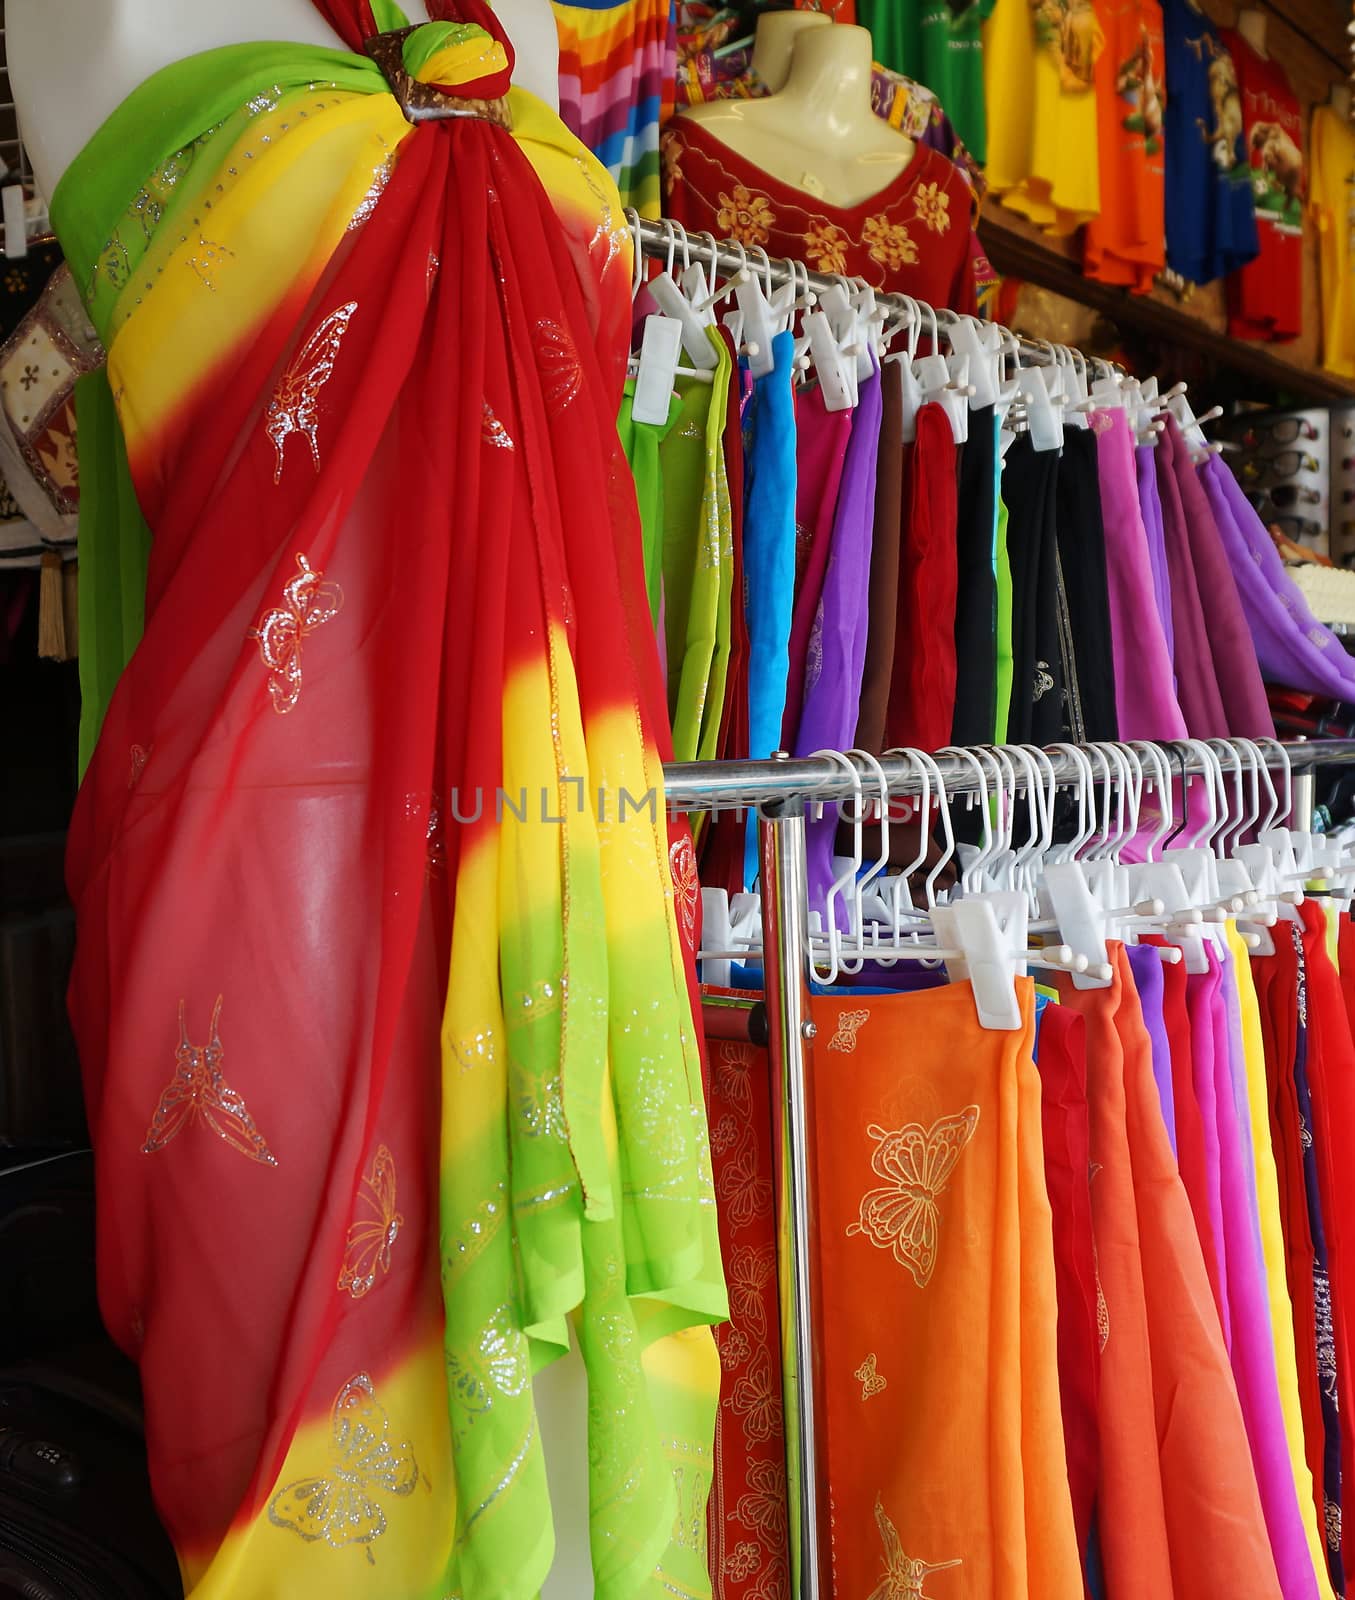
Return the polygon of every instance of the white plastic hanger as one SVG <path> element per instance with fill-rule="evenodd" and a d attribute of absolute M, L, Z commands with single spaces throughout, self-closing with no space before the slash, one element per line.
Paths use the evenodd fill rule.
<path fill-rule="evenodd" d="M 1041 452 L 1061 449 L 1063 441 L 1062 422 L 1049 388 L 1044 369 L 1034 366 L 1022 370 L 1021 398 L 1025 425 L 1035 449 Z"/>
<path fill-rule="evenodd" d="M 917 414 L 924 402 L 923 388 L 917 376 L 916 357 L 922 322 L 921 308 L 911 297 L 904 296 L 906 319 L 887 325 L 883 335 L 886 343 L 900 332 L 906 332 L 906 347 L 903 351 L 887 353 L 884 359 L 899 366 L 901 382 L 901 436 L 904 443 L 915 442 Z"/>
<path fill-rule="evenodd" d="M 776 329 L 771 304 L 771 265 L 766 252 L 759 245 L 753 253 L 760 255 L 763 267 L 762 280 L 754 272 L 736 286 L 735 296 L 739 311 L 743 316 L 742 331 L 747 341 L 746 348 L 750 370 L 755 378 L 765 376 L 773 370 L 774 362 L 772 344 Z"/>
<path fill-rule="evenodd" d="M 972 317 L 951 315 L 947 321 L 947 334 L 953 355 L 968 357 L 967 382 L 973 389 L 968 398 L 970 407 L 977 410 L 997 405 L 1002 376 L 1002 330 L 996 324 L 985 324 Z"/>
<path fill-rule="evenodd" d="M 677 229 L 673 223 L 665 219 L 661 223 L 669 245 L 666 267 L 648 281 L 649 291 L 661 313 L 679 323 L 681 330 L 681 343 L 694 367 L 703 371 L 712 371 L 718 366 L 718 357 L 706 331 L 706 324 L 675 280 L 673 274 L 677 245 Z"/>

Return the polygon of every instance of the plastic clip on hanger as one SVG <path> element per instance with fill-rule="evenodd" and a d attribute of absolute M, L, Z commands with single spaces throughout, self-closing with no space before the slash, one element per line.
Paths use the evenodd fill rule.
<path fill-rule="evenodd" d="M 1023 403 L 1024 417 L 1033 447 L 1039 452 L 1061 449 L 1063 441 L 1062 423 L 1042 367 L 1023 368 L 1021 399 Z"/>
<path fill-rule="evenodd" d="M 824 404 L 827 410 L 837 412 L 850 410 L 856 405 L 856 384 L 854 363 L 844 356 L 825 309 L 814 309 L 804 316 L 803 325 L 808 338 L 808 349 L 817 375 Z"/>
<path fill-rule="evenodd" d="M 764 272 L 762 281 L 754 272 L 735 287 L 736 304 L 743 319 L 742 331 L 747 341 L 746 347 L 750 371 L 755 378 L 765 376 L 773 370 L 774 362 L 772 345 L 774 334 L 774 320 L 770 301 L 771 287 L 771 266 L 765 250 L 757 246 L 755 252 L 761 256 Z"/>
<path fill-rule="evenodd" d="M 966 364 L 963 369 L 963 381 L 957 378 L 941 348 L 940 324 L 935 309 L 925 302 L 916 302 L 920 312 L 931 324 L 931 349 L 929 354 L 913 361 L 924 404 L 934 402 L 941 404 L 951 425 L 952 435 L 956 443 L 966 442 L 968 435 L 968 409 L 969 389 Z"/>
<path fill-rule="evenodd" d="M 884 355 L 882 338 L 886 315 L 886 310 L 878 305 L 873 287 L 859 279 L 854 281 L 852 289 L 852 303 L 857 315 L 863 343 L 857 357 L 857 381 L 863 381 L 872 375 Z"/>
<path fill-rule="evenodd" d="M 1086 358 L 1078 351 L 1062 345 L 1059 350 L 1066 366 L 1065 391 L 1069 397 L 1068 414 L 1076 427 L 1086 429 L 1090 427 L 1090 419 L 1088 407 L 1089 394 Z"/>
<path fill-rule="evenodd" d="M 756 354 L 756 350 L 745 343 L 744 334 L 744 314 L 736 302 L 734 309 L 727 311 L 721 320 L 734 341 L 736 354 L 748 357 Z M 720 289 L 718 299 L 725 299 L 737 293 L 738 288 L 749 281 L 751 274 L 744 245 L 738 241 L 731 241 L 729 247 L 738 251 L 740 266 Z"/>
<path fill-rule="evenodd" d="M 1094 802 L 1094 777 L 1089 754 L 1069 745 L 1060 745 L 1053 747 L 1073 756 L 1078 770 L 1079 830 L 1065 858 L 1047 860 L 1039 881 L 1040 906 L 1046 918 L 1042 926 L 1054 928 L 1074 957 L 1073 982 L 1079 988 L 1101 987 L 1111 979 L 1106 941 L 1112 936 L 1112 923 L 1102 896 L 1094 886 L 1090 863 L 1080 857 L 1082 851 L 1110 844 L 1111 767 L 1103 751 L 1095 750 L 1105 770 L 1104 806 L 1099 833 Z M 1124 834 L 1124 808 L 1121 804 L 1119 835 Z"/>
<path fill-rule="evenodd" d="M 920 306 L 911 297 L 903 296 L 908 313 L 906 322 L 885 327 L 885 339 L 890 339 L 899 331 L 907 330 L 906 350 L 888 354 L 884 359 L 899 366 L 901 382 L 901 438 L 904 443 L 913 443 L 916 439 L 916 419 L 925 397 L 917 375 L 916 354 L 920 337 L 922 319 Z"/>
<path fill-rule="evenodd" d="M 718 366 L 718 358 L 706 331 L 706 324 L 672 276 L 676 250 L 676 226 L 665 219 L 662 224 L 668 239 L 669 248 L 666 267 L 649 281 L 649 292 L 662 313 L 677 322 L 681 329 L 681 343 L 694 367 L 702 371 L 712 371 Z"/>
<path fill-rule="evenodd" d="M 947 319 L 947 334 L 953 357 L 968 357 L 966 381 L 970 387 L 969 407 L 976 410 L 997 405 L 1002 377 L 1002 330 L 996 324 L 985 324 L 972 317 L 950 315 Z"/>
<path fill-rule="evenodd" d="M 854 406 L 859 400 L 859 383 L 864 378 L 868 378 L 873 370 L 870 359 L 869 342 L 863 327 L 855 295 L 856 284 L 836 273 L 835 282 L 819 297 L 819 304 L 826 316 L 851 380 Z"/>

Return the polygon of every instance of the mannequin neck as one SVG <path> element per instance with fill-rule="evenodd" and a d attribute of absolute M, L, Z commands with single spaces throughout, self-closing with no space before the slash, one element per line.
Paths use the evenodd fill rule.
<path fill-rule="evenodd" d="M 852 130 L 872 124 L 875 120 L 871 102 L 873 55 L 871 36 L 864 27 L 838 24 L 801 33 L 796 39 L 788 77 L 781 95 L 795 103 L 806 119 L 805 124 L 838 139 L 850 137 Z"/>
<path fill-rule="evenodd" d="M 1335 82 L 1330 90 L 1329 104 L 1332 109 L 1345 119 L 1350 120 L 1352 107 L 1352 91 L 1349 85 Z"/>
<path fill-rule="evenodd" d="M 1237 31 L 1258 55 L 1264 58 L 1268 58 L 1267 41 L 1267 15 L 1258 9 L 1245 9 L 1239 14 L 1237 22 Z"/>
<path fill-rule="evenodd" d="M 789 11 L 766 14 L 758 20 L 751 62 L 752 72 L 770 92 L 779 92 L 787 82 L 797 39 L 806 29 L 832 25 L 832 19 L 820 12 Z"/>

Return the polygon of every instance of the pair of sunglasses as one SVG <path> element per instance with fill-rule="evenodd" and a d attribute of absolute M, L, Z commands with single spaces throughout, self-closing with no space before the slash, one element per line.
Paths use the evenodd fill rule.
<path fill-rule="evenodd" d="M 1315 489 L 1289 484 L 1268 489 L 1263 492 L 1272 504 L 1281 509 L 1291 509 L 1300 505 L 1321 505 L 1322 494 Z"/>
<path fill-rule="evenodd" d="M 1304 418 L 1286 418 L 1262 427 L 1248 429 L 1241 440 L 1247 449 L 1258 449 L 1263 443 L 1280 444 L 1290 444 L 1301 438 L 1315 441 L 1319 436 L 1317 428 Z"/>
<path fill-rule="evenodd" d="M 1241 475 L 1251 483 L 1264 476 L 1289 477 L 1301 471 L 1315 472 L 1320 470 L 1320 462 L 1312 455 L 1296 450 L 1290 450 L 1271 457 L 1253 458 L 1242 464 Z"/>
<path fill-rule="evenodd" d="M 1271 519 L 1270 525 L 1278 529 L 1285 537 L 1296 541 L 1305 537 L 1315 538 L 1324 534 L 1325 530 L 1321 522 L 1290 516 Z"/>

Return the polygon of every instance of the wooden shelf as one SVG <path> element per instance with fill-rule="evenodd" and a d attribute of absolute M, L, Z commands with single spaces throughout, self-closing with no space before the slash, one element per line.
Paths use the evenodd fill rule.
<path fill-rule="evenodd" d="M 997 272 L 1088 308 L 1116 324 L 1130 341 L 1136 336 L 1162 348 L 1164 365 L 1178 351 L 1184 365 L 1216 369 L 1224 387 L 1261 399 L 1282 393 L 1300 403 L 1323 404 L 1355 400 L 1355 384 L 1324 371 L 1320 363 L 1322 313 L 1318 277 L 1318 238 L 1312 218 L 1305 216 L 1299 338 L 1284 343 L 1267 345 L 1229 338 L 1226 295 L 1223 284 L 1202 285 L 1184 302 L 1159 289 L 1143 297 L 1083 277 L 1081 235 L 1068 239 L 1049 238 L 990 196 L 979 227 L 980 238 Z M 1201 8 L 1218 26 L 1234 27 L 1241 4 L 1259 5 L 1268 14 L 1267 51 L 1289 77 L 1307 120 L 1312 105 L 1327 101 L 1333 83 L 1343 82 L 1350 67 L 1349 0 L 1197 0 Z"/>
<path fill-rule="evenodd" d="M 1355 383 L 1275 354 L 1267 346 L 1232 339 L 1197 316 L 1152 297 L 1131 294 L 1126 290 L 1084 277 L 1079 259 L 1035 235 L 1028 225 L 990 201 L 979 226 L 979 237 L 995 269 L 1004 276 L 1020 279 L 1092 308 L 1118 325 L 1206 358 L 1215 366 L 1241 374 L 1302 401 L 1317 403 L 1355 399 Z"/>

